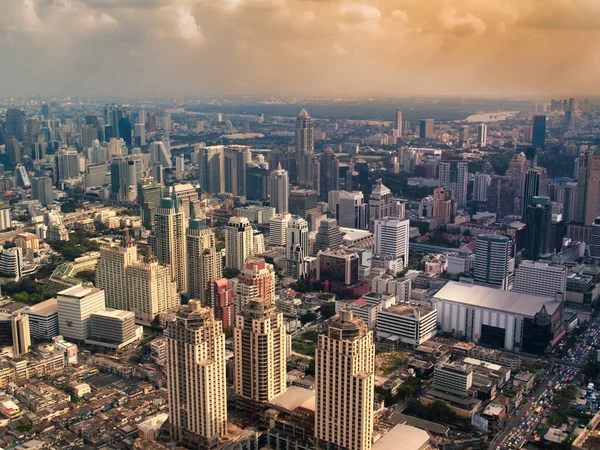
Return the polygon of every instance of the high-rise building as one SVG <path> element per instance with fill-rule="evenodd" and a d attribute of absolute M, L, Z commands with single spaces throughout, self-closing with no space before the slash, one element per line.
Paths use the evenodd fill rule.
<path fill-rule="evenodd" d="M 163 121 L 163 127 L 164 131 L 169 132 L 171 131 L 172 127 L 172 125 L 171 112 L 167 110 L 167 111 L 164 112 Z"/>
<path fill-rule="evenodd" d="M 13 356 L 16 358 L 24 354 L 28 353 L 31 345 L 31 341 L 29 319 L 28 315 L 21 311 L 17 311 L 12 314 L 11 320 L 13 348 Z"/>
<path fill-rule="evenodd" d="M 25 134 L 25 113 L 21 110 L 14 108 L 9 108 L 6 112 L 6 120 L 5 129 L 7 137 L 15 137 L 21 144 L 24 140 Z"/>
<path fill-rule="evenodd" d="M 77 178 L 80 172 L 79 155 L 76 150 L 61 148 L 56 155 L 57 173 L 57 180 L 60 181 L 72 178 Z"/>
<path fill-rule="evenodd" d="M 485 124 L 480 124 L 477 129 L 477 136 L 478 142 L 477 140 L 478 147 L 482 148 L 486 146 L 487 144 L 487 125 Z"/>
<path fill-rule="evenodd" d="M 163 196 L 163 184 L 157 183 L 155 179 L 151 177 L 147 177 L 138 181 L 138 187 L 137 191 L 139 196 L 138 201 L 140 205 L 142 225 L 148 229 L 152 229 L 154 225 L 154 216 L 157 209 Z"/>
<path fill-rule="evenodd" d="M 42 206 L 47 206 L 53 202 L 53 187 L 51 178 L 46 176 L 36 177 L 32 178 L 32 197 L 37 200 L 39 200 Z"/>
<path fill-rule="evenodd" d="M 246 165 L 251 162 L 252 158 L 249 146 L 235 145 L 229 145 L 224 148 L 223 162 L 224 164 L 224 191 L 230 193 L 236 196 L 246 196 Z"/>
<path fill-rule="evenodd" d="M 211 194 L 217 194 L 225 192 L 224 175 L 224 146 L 212 146 L 210 147 L 201 147 L 197 148 L 199 155 L 199 167 L 200 177 L 199 177 L 201 188 L 205 191 Z"/>
<path fill-rule="evenodd" d="M 177 289 L 177 283 L 173 279 L 169 267 L 158 263 L 152 254 L 143 260 L 126 266 L 126 284 L 128 296 L 128 311 L 135 313 L 135 320 L 149 326 L 159 313 L 176 310 L 180 304 L 180 298 Z"/>
<path fill-rule="evenodd" d="M 339 226 L 358 229 L 367 229 L 369 225 L 368 221 L 369 205 L 364 202 L 364 194 L 360 191 L 330 191 L 328 195 L 330 199 L 336 199 L 330 202 L 329 207 L 332 208 Z"/>
<path fill-rule="evenodd" d="M 260 258 L 246 260 L 244 267 L 238 276 L 238 282 L 236 286 L 236 294 L 237 310 L 240 311 L 252 298 L 259 298 L 274 302 L 275 298 L 275 273 L 273 265 L 266 263 L 264 259 Z"/>
<path fill-rule="evenodd" d="M 515 206 L 514 213 L 521 215 L 523 210 L 523 200 L 527 170 L 527 160 L 524 153 L 521 152 L 514 155 L 510 161 L 507 175 L 510 176 L 511 187 L 515 202 Z"/>
<path fill-rule="evenodd" d="M 320 223 L 316 236 L 312 254 L 316 255 L 319 250 L 336 250 L 340 248 L 343 242 L 342 235 L 335 219 L 323 219 Z"/>
<path fill-rule="evenodd" d="M 327 147 L 321 155 L 320 162 L 320 181 L 321 195 L 330 191 L 339 189 L 339 163 L 331 147 Z"/>
<path fill-rule="evenodd" d="M 286 368 L 287 352 L 287 335 L 282 313 L 277 310 L 270 300 L 257 297 L 249 300 L 245 306 L 235 318 L 234 341 L 234 389 L 237 400 L 260 403 L 268 402 L 278 395 L 286 391 L 287 387 L 287 372 Z"/>
<path fill-rule="evenodd" d="M 469 126 L 467 125 L 461 125 L 459 129 L 459 147 L 463 148 L 464 147 L 468 147 L 469 143 Z"/>
<path fill-rule="evenodd" d="M 287 275 L 297 279 L 301 278 L 305 275 L 304 264 L 304 260 L 308 255 L 309 248 L 308 233 L 308 225 L 307 221 L 299 216 L 292 216 L 287 225 L 286 250 L 287 265 L 286 270 Z"/>
<path fill-rule="evenodd" d="M 181 206 L 185 215 L 185 219 L 187 220 L 193 217 L 198 217 L 201 208 L 200 205 L 200 201 L 198 191 L 195 186 L 189 183 L 181 183 L 173 185 L 176 198 L 181 202 Z"/>
<path fill-rule="evenodd" d="M 309 174 L 308 165 L 311 156 L 314 155 L 314 135 L 312 118 L 306 109 L 303 107 L 296 120 L 295 143 L 295 156 L 296 162 L 295 166 L 297 173 L 290 173 L 292 181 L 297 181 L 302 188 L 310 188 L 315 181 L 308 178 Z"/>
<path fill-rule="evenodd" d="M 487 192 L 488 188 L 491 183 L 491 179 L 490 175 L 483 173 L 477 173 L 474 175 L 473 188 L 473 200 L 480 202 L 487 202 Z"/>
<path fill-rule="evenodd" d="M 391 190 L 384 185 L 383 184 L 381 179 L 377 179 L 376 184 L 369 198 L 369 229 L 372 233 L 374 229 L 374 221 L 378 219 L 392 215 L 392 195 Z"/>
<path fill-rule="evenodd" d="M 258 200 L 262 201 L 268 199 L 270 190 L 269 188 L 270 180 L 268 168 L 268 163 L 263 163 L 252 162 L 246 165 L 246 200 L 256 201 Z"/>
<path fill-rule="evenodd" d="M 176 198 L 174 192 L 171 198 L 163 198 L 155 214 L 154 245 L 153 249 L 159 263 L 169 266 L 171 273 L 172 279 L 176 281 L 178 292 L 187 292 L 187 275 L 186 262 L 187 264 L 185 233 L 185 215 L 180 200 Z"/>
<path fill-rule="evenodd" d="M 556 202 L 562 205 L 562 215 L 565 223 L 570 223 L 578 214 L 576 210 L 577 206 L 577 182 L 559 182 L 554 184 L 554 198 Z"/>
<path fill-rule="evenodd" d="M 210 281 L 219 278 L 223 277 L 222 266 L 222 253 L 216 251 L 216 240 L 213 228 L 207 227 L 204 219 L 190 219 L 186 234 L 188 282 L 188 294 L 189 298 L 198 299 L 205 305 L 207 288 Z"/>
<path fill-rule="evenodd" d="M 299 215 L 305 217 L 307 211 L 312 209 L 316 207 L 318 199 L 318 194 L 316 190 L 306 189 L 297 189 L 290 191 L 289 200 L 289 213 L 295 215 Z"/>
<path fill-rule="evenodd" d="M 27 307 L 24 311 L 29 317 L 30 335 L 33 339 L 48 341 L 59 335 L 58 310 L 57 302 L 56 298 L 51 298 L 32 306 Z"/>
<path fill-rule="evenodd" d="M 221 321 L 225 330 L 233 327 L 235 323 L 235 305 L 234 307 L 235 292 L 231 289 L 228 278 L 217 278 L 211 280 L 208 284 L 206 296 L 206 305 L 210 307 L 213 311 L 216 319 Z"/>
<path fill-rule="evenodd" d="M 600 214 L 600 155 L 595 151 L 584 151 L 579 156 L 579 164 L 577 182 L 577 193 L 576 197 L 577 203 L 573 220 L 577 222 L 583 222 L 587 225 L 591 225 Z"/>
<path fill-rule="evenodd" d="M 420 122 L 420 133 L 419 135 L 420 139 L 432 139 L 434 135 L 434 119 L 421 119 Z"/>
<path fill-rule="evenodd" d="M 398 136 L 402 136 L 403 126 L 403 116 L 402 111 L 398 110 L 396 110 L 394 118 L 393 130 L 397 131 Z"/>
<path fill-rule="evenodd" d="M 170 151 L 166 146 L 164 142 L 160 141 L 155 141 L 150 144 L 149 152 L 150 156 L 150 164 L 158 164 L 165 168 L 172 168 L 172 164 Z"/>
<path fill-rule="evenodd" d="M 591 257 L 596 258 L 600 258 L 600 217 L 595 219 L 593 224 L 591 225 L 590 236 L 589 252 Z"/>
<path fill-rule="evenodd" d="M 475 283 L 504 290 L 511 290 L 514 276 L 514 259 L 511 257 L 513 244 L 512 240 L 506 236 L 486 234 L 481 234 L 477 236 L 475 251 Z"/>
<path fill-rule="evenodd" d="M 59 292 L 57 296 L 59 327 L 60 335 L 69 341 L 82 342 L 90 336 L 90 317 L 94 313 L 105 309 L 105 297 L 103 289 L 94 287 L 90 284 L 80 284 Z"/>
<path fill-rule="evenodd" d="M 124 157 L 114 157 L 110 165 L 111 179 L 110 199 L 117 201 L 125 201 L 128 199 L 129 189 L 129 168 L 127 159 Z"/>
<path fill-rule="evenodd" d="M 553 298 L 562 297 L 566 294 L 566 287 L 568 271 L 567 266 L 555 265 L 551 265 L 545 262 L 526 261 L 521 262 L 515 272 L 515 276 L 514 285 L 512 290 L 516 292 L 531 295 Z"/>
<path fill-rule="evenodd" d="M 442 160 L 439 164 L 439 184 L 451 192 L 452 198 L 457 204 L 459 206 L 465 206 L 467 198 L 468 175 L 468 163 L 455 161 L 446 161 Z"/>
<path fill-rule="evenodd" d="M 433 198 L 433 218 L 437 220 L 441 224 L 446 224 L 450 223 L 453 212 L 453 208 L 451 196 L 450 192 L 442 186 L 438 186 L 434 191 Z"/>
<path fill-rule="evenodd" d="M 526 175 L 523 199 L 523 218 L 526 218 L 527 210 L 529 205 L 532 201 L 533 197 L 540 196 L 547 196 L 548 178 L 546 169 L 541 167 L 533 167 L 528 170 Z"/>
<path fill-rule="evenodd" d="M 106 307 L 110 308 L 129 311 L 131 307 L 129 300 L 131 296 L 127 283 L 126 269 L 138 261 L 137 247 L 134 241 L 127 236 L 121 242 L 120 246 L 105 246 L 100 249 L 100 256 L 96 268 L 96 286 L 104 289 Z"/>
<path fill-rule="evenodd" d="M 225 338 L 221 322 L 215 319 L 210 308 L 201 306 L 198 300 L 190 300 L 189 304 L 181 307 L 174 320 L 166 330 L 167 350 L 166 367 L 171 439 L 190 447 L 210 449 L 216 447 L 227 432 L 227 402 Z"/>
<path fill-rule="evenodd" d="M 276 214 L 287 214 L 289 209 L 289 179 L 288 172 L 282 169 L 280 163 L 276 169 L 270 175 L 270 206 L 275 208 Z"/>
<path fill-rule="evenodd" d="M 533 126 L 532 145 L 537 148 L 545 148 L 546 130 L 546 121 L 547 117 L 543 114 L 535 114 L 533 120 Z"/>
<path fill-rule="evenodd" d="M 287 238 L 287 229 L 288 223 L 291 218 L 291 214 L 278 214 L 269 219 L 269 246 L 274 247 L 286 246 Z"/>
<path fill-rule="evenodd" d="M 379 256 L 396 260 L 402 260 L 404 268 L 408 263 L 409 249 L 409 232 L 410 224 L 408 219 L 403 219 L 390 217 L 375 220 L 375 249 L 374 254 Z"/>
<path fill-rule="evenodd" d="M 325 322 L 324 331 L 319 337 L 315 357 L 316 363 L 315 382 L 316 386 L 315 407 L 315 436 L 319 441 L 348 450 L 370 450 L 372 441 L 373 420 L 375 347 L 373 340 L 373 333 L 361 319 L 348 310 L 343 310 Z"/>
<path fill-rule="evenodd" d="M 246 259 L 253 254 L 253 229 L 246 217 L 234 216 L 229 220 L 225 234 L 226 258 L 226 267 L 241 270 L 243 269 Z"/>
<path fill-rule="evenodd" d="M 550 230 L 552 219 L 552 206 L 549 198 L 544 196 L 534 196 L 527 208 L 526 219 L 526 236 L 524 253 L 524 257 L 533 260 L 537 260 L 540 256 L 548 253 L 550 249 Z"/>

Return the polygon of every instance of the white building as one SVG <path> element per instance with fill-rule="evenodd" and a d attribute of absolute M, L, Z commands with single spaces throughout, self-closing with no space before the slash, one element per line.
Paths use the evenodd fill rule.
<path fill-rule="evenodd" d="M 460 206 L 466 206 L 468 178 L 468 162 L 446 161 L 441 161 L 439 164 L 439 184 L 451 192 L 452 198 Z"/>
<path fill-rule="evenodd" d="M 482 148 L 486 146 L 487 144 L 487 125 L 485 124 L 480 124 L 477 129 L 477 142 L 479 147 Z"/>
<path fill-rule="evenodd" d="M 474 175 L 473 188 L 473 201 L 483 202 L 487 201 L 487 190 L 491 183 L 491 179 L 490 175 L 483 173 L 477 173 Z"/>
<path fill-rule="evenodd" d="M 79 342 L 83 341 L 90 336 L 90 316 L 94 313 L 105 309 L 105 299 L 104 290 L 99 288 L 95 288 L 90 284 L 81 285 L 80 284 L 59 292 L 57 296 L 59 327 L 60 335 L 67 339 Z"/>
<path fill-rule="evenodd" d="M 281 164 L 279 164 L 276 170 L 275 170 L 269 175 L 270 191 L 270 205 L 275 209 L 277 214 L 287 214 L 289 210 L 289 176 L 287 171 L 281 168 Z"/>
<path fill-rule="evenodd" d="M 5 209 L 0 209 L 0 231 L 2 231 L 6 229 L 11 227 L 11 219 L 10 208 L 3 208 Z"/>
<path fill-rule="evenodd" d="M 451 253 L 447 255 L 447 264 L 448 262 L 447 273 L 456 275 L 464 273 L 467 274 L 474 270 L 475 264 L 475 254 L 471 253 L 457 252 L 455 253 Z"/>
<path fill-rule="evenodd" d="M 288 223 L 292 216 L 288 213 L 286 214 L 278 214 L 273 217 L 269 220 L 269 246 L 272 247 L 286 246 L 287 238 L 287 231 Z"/>
<path fill-rule="evenodd" d="M 368 219 L 369 205 L 365 203 L 363 193 L 359 191 L 330 191 L 328 195 L 329 204 L 328 207 L 334 214 L 339 226 L 360 229 L 368 229 Z"/>
<path fill-rule="evenodd" d="M 396 260 L 402 260 L 403 266 L 407 266 L 409 251 L 409 239 L 410 223 L 408 219 L 403 219 L 391 217 L 386 217 L 375 221 L 374 236 L 375 234 L 375 255 Z"/>
<path fill-rule="evenodd" d="M 522 261 L 515 272 L 515 279 L 513 289 L 514 292 L 545 297 L 554 298 L 558 295 L 561 297 L 566 294 L 566 288 L 568 271 L 566 266 L 555 266 L 544 262 Z"/>
<path fill-rule="evenodd" d="M 388 339 L 392 337 L 398 338 L 401 343 L 416 346 L 420 345 L 436 335 L 437 315 L 437 310 L 427 307 L 417 305 L 403 304 L 398 304 L 382 310 L 378 313 L 377 322 L 375 330 L 378 339 Z"/>
<path fill-rule="evenodd" d="M 406 302 L 410 300 L 412 288 L 412 280 L 407 277 L 397 278 L 387 275 L 381 275 L 373 278 L 371 285 L 372 290 L 377 293 L 394 295 L 399 302 Z"/>
<path fill-rule="evenodd" d="M 298 279 L 304 275 L 304 258 L 309 255 L 308 228 L 308 224 L 306 220 L 296 214 L 289 220 L 287 228 L 286 247 L 287 269 L 287 275 Z"/>
<path fill-rule="evenodd" d="M 473 378 L 473 370 L 472 366 L 467 364 L 447 363 L 439 363 L 435 366 L 432 387 L 435 389 L 447 392 L 461 396 L 468 396 L 468 391 L 472 387 Z"/>
<path fill-rule="evenodd" d="M 241 270 L 243 269 L 246 258 L 253 255 L 253 229 L 246 217 L 234 216 L 229 220 L 225 234 L 226 256 L 226 267 Z"/>
<path fill-rule="evenodd" d="M 58 307 L 56 298 L 51 298 L 35 305 L 27 307 L 24 311 L 29 317 L 29 321 L 31 337 L 38 340 L 50 340 L 59 335 Z"/>
<path fill-rule="evenodd" d="M 9 278 L 17 281 L 21 278 L 24 264 L 23 257 L 23 249 L 17 247 L 6 249 L 0 249 L 0 277 Z"/>

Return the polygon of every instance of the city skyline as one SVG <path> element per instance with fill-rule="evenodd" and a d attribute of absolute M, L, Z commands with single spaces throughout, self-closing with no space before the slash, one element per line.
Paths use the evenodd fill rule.
<path fill-rule="evenodd" d="M 6 20 L 0 24 L 0 56 L 4 62 L 0 96 L 42 95 L 47 96 L 87 95 L 158 96 L 224 94 L 263 94 L 399 96 L 407 95 L 532 96 L 566 95 L 591 96 L 600 94 L 595 78 L 600 54 L 594 43 L 600 31 L 596 21 L 600 6 L 585 0 L 571 2 L 530 0 L 477 2 L 435 0 L 424 4 L 381 0 L 358 1 L 234 0 L 211 2 L 189 0 L 121 1 L 72 0 L 68 2 L 6 1 L 0 8 Z"/>

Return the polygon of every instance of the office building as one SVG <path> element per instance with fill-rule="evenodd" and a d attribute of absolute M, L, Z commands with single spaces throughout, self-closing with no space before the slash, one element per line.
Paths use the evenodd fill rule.
<path fill-rule="evenodd" d="M 138 186 L 137 191 L 139 196 L 138 201 L 140 205 L 142 223 L 145 228 L 152 229 L 154 225 L 154 216 L 157 209 L 163 196 L 163 185 L 159 183 L 152 177 L 147 177 L 138 181 Z"/>
<path fill-rule="evenodd" d="M 301 188 L 306 188 L 311 189 L 315 180 L 309 178 L 309 166 L 311 158 L 314 154 L 314 134 L 312 118 L 306 109 L 303 107 L 296 120 L 295 141 L 295 163 L 294 168 L 297 173 L 291 173 L 291 179 L 299 184 Z"/>
<path fill-rule="evenodd" d="M 594 222 L 591 226 L 590 234 L 589 253 L 591 257 L 596 258 L 600 258 L 600 217 L 594 220 Z"/>
<path fill-rule="evenodd" d="M 53 338 L 59 335 L 58 311 L 57 298 L 52 298 L 24 309 L 24 313 L 29 316 L 29 320 L 30 334 L 33 339 L 40 340 L 49 341 Z"/>
<path fill-rule="evenodd" d="M 327 147 L 321 155 L 320 162 L 320 186 L 322 195 L 330 191 L 339 189 L 339 163 L 331 147 Z"/>
<path fill-rule="evenodd" d="M 189 183 L 181 183 L 173 185 L 173 188 L 175 197 L 180 201 L 181 207 L 185 215 L 185 219 L 186 221 L 194 216 L 197 217 L 201 209 L 198 191 L 195 186 Z"/>
<path fill-rule="evenodd" d="M 472 385 L 473 381 L 473 367 L 468 364 L 451 363 L 447 362 L 442 362 L 435 365 L 432 387 L 437 390 L 445 392 L 462 397 L 470 396 L 468 392 Z"/>
<path fill-rule="evenodd" d="M 243 270 L 238 274 L 238 281 L 236 285 L 236 310 L 240 312 L 248 302 L 254 298 L 260 298 L 268 301 L 274 303 L 275 299 L 275 273 L 273 265 L 267 263 L 261 258 L 251 259 L 246 260 Z"/>
<path fill-rule="evenodd" d="M 216 319 L 221 321 L 224 329 L 229 329 L 233 327 L 235 323 L 235 305 L 234 307 L 235 292 L 231 289 L 228 278 L 217 278 L 210 281 L 209 280 L 206 295 L 206 305 L 212 309 Z"/>
<path fill-rule="evenodd" d="M 420 131 L 419 135 L 420 139 L 433 139 L 434 133 L 434 120 L 432 119 L 421 119 L 420 122 Z"/>
<path fill-rule="evenodd" d="M 225 166 L 224 163 L 224 147 L 219 145 L 218 146 L 200 147 L 196 149 L 199 153 L 199 157 L 200 185 L 203 190 L 211 194 L 217 194 L 225 192 L 224 175 Z"/>
<path fill-rule="evenodd" d="M 383 184 L 381 179 L 377 179 L 376 184 L 369 198 L 369 229 L 372 233 L 374 229 L 374 221 L 383 217 L 392 216 L 392 195 L 391 190 L 384 185 Z"/>
<path fill-rule="evenodd" d="M 368 225 L 369 205 L 364 202 L 364 196 L 362 192 L 358 191 L 332 191 L 328 194 L 330 199 L 334 196 L 335 200 L 328 206 L 333 209 L 339 226 L 358 229 L 367 229 Z"/>
<path fill-rule="evenodd" d="M 270 177 L 267 163 L 261 163 L 251 162 L 246 165 L 246 199 L 252 201 L 262 201 L 268 199 L 270 190 L 269 186 L 270 182 Z"/>
<path fill-rule="evenodd" d="M 308 222 L 299 216 L 296 215 L 291 217 L 287 225 L 286 250 L 286 260 L 287 258 L 286 274 L 294 278 L 299 279 L 305 275 L 304 264 L 304 259 L 308 254 L 309 250 L 308 229 Z"/>
<path fill-rule="evenodd" d="M 57 294 L 58 315 L 59 323 L 59 332 L 65 339 L 77 342 L 82 342 L 90 336 L 90 317 L 94 313 L 105 309 L 105 294 L 103 289 L 99 288 L 95 288 L 90 284 L 80 284 L 62 291 Z"/>
<path fill-rule="evenodd" d="M 438 186 L 434 191 L 433 198 L 433 204 L 432 217 L 437 220 L 438 223 L 442 224 L 446 224 L 450 223 L 453 215 L 453 202 L 451 198 L 451 192 L 442 186 Z"/>
<path fill-rule="evenodd" d="M 42 206 L 46 206 L 50 205 L 53 201 L 53 187 L 51 178 L 46 176 L 40 177 L 32 177 L 32 195 L 33 199 L 38 200 Z"/>
<path fill-rule="evenodd" d="M 128 311 L 132 311 L 135 315 L 135 321 L 149 326 L 159 313 L 176 310 L 180 304 L 180 297 L 178 293 L 176 281 L 172 277 L 170 267 L 158 263 L 153 255 L 149 255 L 144 260 L 130 264 L 126 268 L 126 284 L 128 295 Z"/>
<path fill-rule="evenodd" d="M 268 299 L 256 297 L 248 300 L 245 306 L 235 318 L 234 339 L 234 390 L 236 397 L 240 402 L 261 403 L 269 402 L 278 395 L 286 391 L 287 387 L 287 372 L 286 368 L 287 354 L 287 334 L 283 316 Z"/>
<path fill-rule="evenodd" d="M 546 123 L 547 117 L 543 114 L 535 114 L 533 118 L 533 126 L 532 145 L 537 148 L 545 149 L 546 129 Z"/>
<path fill-rule="evenodd" d="M 60 181 L 78 177 L 80 173 L 79 155 L 77 151 L 72 149 L 61 148 L 56 155 L 57 175 L 57 180 Z"/>
<path fill-rule="evenodd" d="M 550 250 L 550 230 L 552 219 L 552 209 L 550 199 L 547 197 L 537 196 L 532 198 L 531 204 L 527 207 L 526 222 L 526 236 L 524 253 L 524 257 L 532 260 L 536 260 L 542 255 L 547 254 Z"/>
<path fill-rule="evenodd" d="M 138 339 L 142 337 L 142 327 L 135 326 L 135 314 L 132 312 L 108 308 L 103 310 L 92 313 L 90 317 L 90 336 L 84 341 L 89 344 L 112 349 L 120 349 L 129 345 Z"/>
<path fill-rule="evenodd" d="M 246 165 L 251 162 L 252 158 L 249 146 L 235 145 L 229 145 L 224 147 L 223 152 L 223 159 L 224 169 L 223 173 L 224 179 L 224 191 L 230 193 L 236 196 L 246 196 Z"/>
<path fill-rule="evenodd" d="M 287 231 L 288 223 L 291 219 L 291 214 L 277 214 L 269 220 L 269 246 L 271 247 L 286 246 L 287 238 Z"/>
<path fill-rule="evenodd" d="M 209 281 L 223 277 L 222 262 L 222 253 L 216 251 L 216 241 L 213 229 L 206 226 L 205 220 L 201 219 L 190 219 L 186 235 L 188 282 L 188 294 L 189 298 L 200 300 L 204 304 L 205 302 L 207 289 Z"/>
<path fill-rule="evenodd" d="M 527 209 L 534 196 L 548 196 L 548 180 L 546 168 L 536 167 L 529 169 L 526 174 L 523 201 L 523 218 L 526 219 Z"/>
<path fill-rule="evenodd" d="M 442 160 L 439 164 L 439 184 L 451 192 L 452 198 L 457 204 L 459 206 L 465 206 L 467 198 L 467 188 L 469 175 L 468 172 L 468 163 L 455 161 L 446 161 Z"/>
<path fill-rule="evenodd" d="M 319 250 L 336 250 L 340 248 L 343 242 L 342 235 L 335 219 L 323 219 L 320 223 L 315 239 L 312 254 L 316 255 Z"/>
<path fill-rule="evenodd" d="M 487 192 L 488 188 L 491 183 L 491 179 L 490 175 L 483 173 L 477 173 L 474 175 L 473 186 L 473 200 L 479 202 L 487 202 Z"/>
<path fill-rule="evenodd" d="M 461 125 L 459 129 L 459 147 L 463 148 L 469 146 L 469 126 L 467 125 Z"/>
<path fill-rule="evenodd" d="M 373 332 L 369 330 L 363 320 L 357 317 L 350 310 L 343 310 L 325 322 L 324 331 L 319 337 L 315 356 L 316 364 L 315 383 L 316 387 L 315 406 L 315 437 L 321 442 L 348 450 L 367 450 L 371 449 L 373 427 L 374 378 L 375 350 L 373 339 Z"/>
<path fill-rule="evenodd" d="M 591 225 L 600 214 L 600 155 L 595 151 L 584 151 L 579 156 L 579 160 L 577 182 L 577 193 L 576 195 L 577 205 L 575 209 L 575 217 L 572 219 L 577 222 L 583 222 L 587 225 Z"/>
<path fill-rule="evenodd" d="M 319 250 L 316 255 L 317 259 L 316 278 L 319 281 L 326 282 L 332 285 L 342 285 L 349 286 L 358 282 L 360 273 L 360 261 L 358 253 L 341 249 L 337 250 L 327 250 Z"/>
<path fill-rule="evenodd" d="M 381 310 L 377 315 L 376 331 L 378 339 L 391 341 L 408 345 L 415 347 L 420 345 L 436 335 L 437 314 L 436 310 L 425 306 L 405 304 L 398 304 Z"/>
<path fill-rule="evenodd" d="M 253 255 L 253 229 L 247 218 L 238 216 L 232 216 L 229 221 L 225 233 L 226 259 L 226 267 L 235 269 L 242 270 L 245 262 L 248 257 Z"/>
<path fill-rule="evenodd" d="M 210 308 L 201 306 L 198 300 L 190 300 L 189 304 L 181 307 L 174 321 L 168 325 L 165 335 L 167 342 L 167 359 L 166 363 L 170 434 L 171 439 L 191 448 L 215 448 L 227 432 L 227 399 L 225 338 L 221 322 L 215 319 Z"/>
<path fill-rule="evenodd" d="M 11 321 L 13 347 L 13 356 L 16 358 L 24 354 L 28 353 L 31 345 L 30 327 L 28 315 L 21 311 L 17 311 L 12 314 Z"/>
<path fill-rule="evenodd" d="M 24 263 L 23 257 L 24 253 L 22 249 L 18 247 L 8 248 L 9 249 L 0 248 L 0 277 L 10 279 L 13 281 L 19 281 L 23 275 Z"/>
<path fill-rule="evenodd" d="M 396 131 L 398 136 L 402 136 L 403 126 L 403 116 L 402 111 L 398 110 L 397 110 L 394 117 L 393 130 L 395 130 Z"/>
<path fill-rule="evenodd" d="M 397 260 L 402 260 L 402 265 L 406 266 L 408 262 L 409 248 L 409 232 L 410 224 L 408 219 L 404 219 L 389 217 L 375 220 L 375 249 L 374 254 L 385 258 Z"/>
<path fill-rule="evenodd" d="M 270 206 L 274 208 L 277 214 L 287 214 L 289 209 L 289 179 L 288 172 L 282 169 L 280 163 L 276 169 L 269 175 L 270 185 Z"/>
<path fill-rule="evenodd" d="M 477 130 L 477 144 L 479 148 L 483 148 L 486 147 L 487 143 L 487 125 L 485 124 L 479 124 Z"/>
<path fill-rule="evenodd" d="M 135 243 L 132 239 L 126 236 L 118 246 L 105 246 L 100 249 L 100 257 L 96 266 L 96 286 L 104 289 L 106 307 L 121 310 L 130 310 L 129 300 L 131 296 L 127 281 L 127 274 L 126 269 L 138 261 L 137 247 Z"/>
<path fill-rule="evenodd" d="M 510 291 L 512 287 L 514 275 L 514 259 L 511 257 L 512 253 L 513 243 L 511 239 L 506 236 L 486 234 L 481 234 L 477 236 L 475 251 L 475 264 L 474 277 L 475 283 L 482 285 Z"/>
<path fill-rule="evenodd" d="M 178 292 L 187 292 L 187 261 L 185 231 L 185 214 L 179 200 L 174 193 L 171 198 L 163 198 L 155 213 L 154 243 L 153 251 L 159 263 L 166 265 L 170 268 L 172 279 L 176 280 Z"/>
<path fill-rule="evenodd" d="M 290 191 L 288 207 L 289 207 L 289 213 L 293 215 L 298 215 L 302 217 L 306 217 L 306 212 L 316 207 L 318 199 L 318 195 L 317 191 L 309 189 L 296 189 L 291 191 Z"/>
<path fill-rule="evenodd" d="M 568 270 L 566 266 L 552 265 L 545 262 L 533 261 L 529 261 L 525 260 L 520 263 L 515 272 L 515 277 L 513 289 L 514 292 L 550 298 L 565 298 L 567 287 L 566 289 Z"/>
<path fill-rule="evenodd" d="M 481 286 L 453 282 L 449 282 L 432 297 L 432 306 L 437 309 L 439 326 L 442 332 L 448 332 L 456 336 L 483 346 L 540 355 L 557 343 L 563 330 L 563 303 L 547 297 L 540 297 Z"/>
<path fill-rule="evenodd" d="M 168 169 L 172 168 L 172 164 L 170 151 L 167 147 L 163 141 L 155 141 L 150 144 L 149 152 L 150 156 L 150 164 L 157 164 L 163 167 Z"/>
<path fill-rule="evenodd" d="M 25 133 L 25 115 L 24 111 L 14 108 L 9 108 L 6 112 L 5 130 L 7 137 L 14 137 L 17 141 L 22 142 L 24 141 Z"/>
<path fill-rule="evenodd" d="M 525 153 L 521 152 L 514 155 L 509 163 L 509 167 L 507 175 L 510 177 L 510 183 L 512 192 L 514 196 L 514 213 L 521 215 L 523 210 L 523 200 L 527 170 L 527 161 Z"/>
<path fill-rule="evenodd" d="M 10 208 L 4 208 L 0 209 L 0 231 L 2 231 L 12 226 L 11 219 L 11 212 Z"/>

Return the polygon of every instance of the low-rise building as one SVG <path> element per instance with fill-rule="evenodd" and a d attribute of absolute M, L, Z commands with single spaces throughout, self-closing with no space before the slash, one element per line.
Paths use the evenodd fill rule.
<path fill-rule="evenodd" d="M 377 316 L 376 331 L 377 340 L 382 340 L 394 337 L 398 338 L 399 343 L 417 347 L 436 335 L 437 316 L 437 310 L 432 308 L 421 306 L 417 304 L 409 304 L 407 303 L 394 305 L 380 311 Z"/>

